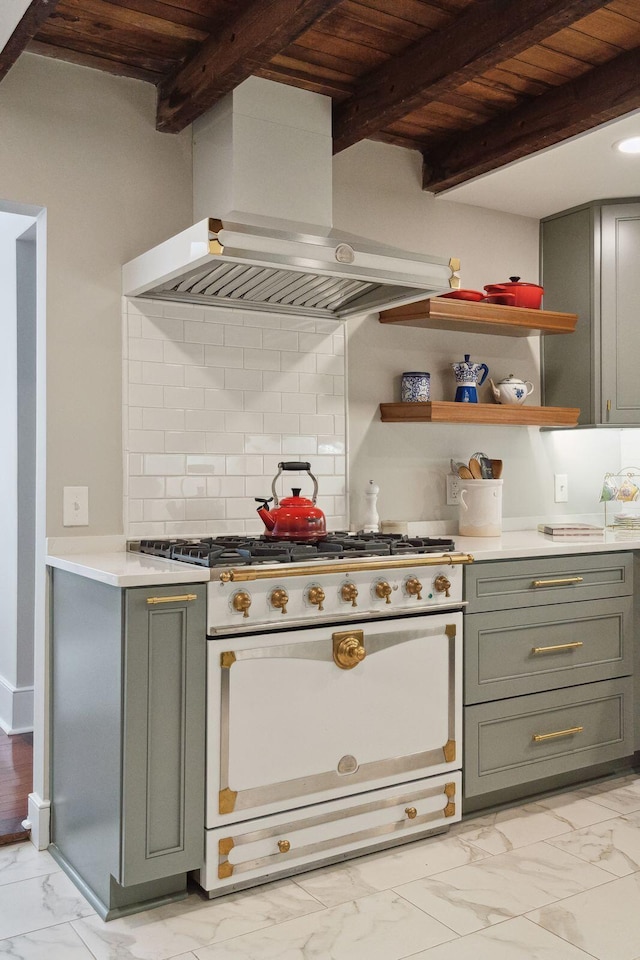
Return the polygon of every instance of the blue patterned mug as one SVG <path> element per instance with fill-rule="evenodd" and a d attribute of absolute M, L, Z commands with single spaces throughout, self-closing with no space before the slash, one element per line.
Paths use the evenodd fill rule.
<path fill-rule="evenodd" d="M 430 400 L 430 373 L 426 372 L 404 372 L 402 376 L 401 398 L 402 402 L 425 402 Z"/>

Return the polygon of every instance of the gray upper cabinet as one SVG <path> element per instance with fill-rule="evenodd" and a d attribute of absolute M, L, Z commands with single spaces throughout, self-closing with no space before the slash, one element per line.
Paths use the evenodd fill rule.
<path fill-rule="evenodd" d="M 578 406 L 581 411 L 579 423 L 583 425 L 640 425 L 640 380 L 637 375 L 637 358 L 640 354 L 640 328 L 637 305 L 640 301 L 640 198 L 627 200 L 598 201 L 551 216 L 541 221 L 541 281 L 544 288 L 544 307 L 551 310 L 572 310 L 578 314 L 576 329 L 569 341 L 562 337 L 543 338 L 542 346 L 543 378 L 543 401 L 545 405 Z"/>

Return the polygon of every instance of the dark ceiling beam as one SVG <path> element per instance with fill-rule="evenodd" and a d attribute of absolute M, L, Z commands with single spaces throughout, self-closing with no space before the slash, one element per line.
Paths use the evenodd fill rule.
<path fill-rule="evenodd" d="M 515 110 L 463 134 L 459 138 L 430 145 L 423 152 L 423 189 L 437 193 L 563 141 L 632 111 L 640 108 L 640 48 L 627 52 L 582 76 L 521 105 Z"/>
<path fill-rule="evenodd" d="M 177 133 L 212 106 L 223 96 L 248 77 L 266 66 L 273 57 L 291 44 L 320 18 L 337 6 L 342 0 L 255 0 L 236 20 L 211 37 L 193 58 L 189 61 L 171 78 L 159 86 L 156 125 L 158 130 Z"/>
<path fill-rule="evenodd" d="M 60 0 L 32 0 L 5 46 L 0 52 L 0 81 L 5 76 L 37 32 L 42 24 L 51 14 Z"/>
<path fill-rule="evenodd" d="M 456 18 L 450 25 L 429 35 L 360 80 L 358 92 L 349 100 L 335 107 L 333 118 L 333 146 L 336 153 L 365 138 L 370 137 L 417 109 L 459 88 L 462 84 L 605 6 L 607 0 L 484 0 Z"/>

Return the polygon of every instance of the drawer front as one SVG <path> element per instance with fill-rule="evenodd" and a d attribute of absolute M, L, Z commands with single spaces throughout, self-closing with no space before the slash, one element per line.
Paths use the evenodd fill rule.
<path fill-rule="evenodd" d="M 461 773 L 457 771 L 452 774 L 420 780 L 254 820 L 207 830 L 205 842 L 205 866 L 198 880 L 207 891 L 215 891 L 294 873 L 323 861 L 357 855 L 377 845 L 391 841 L 402 842 L 448 826 L 461 819 Z"/>
<path fill-rule="evenodd" d="M 633 751 L 633 704 L 632 681 L 629 677 L 468 707 L 465 711 L 465 796 L 471 797 L 631 755 Z"/>
<path fill-rule="evenodd" d="M 633 665 L 633 610 L 631 596 L 605 600 L 595 600 L 574 604 L 557 604 L 521 610 L 510 610 L 468 615 L 465 620 L 464 666 L 465 703 L 470 704 L 533 693 L 632 674 Z"/>
<path fill-rule="evenodd" d="M 632 556 L 628 553 L 602 553 L 504 561 L 489 561 L 472 564 L 465 569 L 465 598 L 468 602 L 468 613 L 475 613 L 592 599 L 632 595 Z"/>

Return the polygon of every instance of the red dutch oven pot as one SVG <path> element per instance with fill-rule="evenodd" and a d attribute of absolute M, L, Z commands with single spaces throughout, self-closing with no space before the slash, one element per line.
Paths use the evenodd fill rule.
<path fill-rule="evenodd" d="M 254 498 L 262 505 L 257 508 L 257 512 L 265 524 L 265 537 L 272 539 L 297 540 L 316 540 L 326 537 L 326 521 L 323 512 L 315 506 L 318 489 L 318 483 L 310 468 L 310 462 L 280 462 L 278 472 L 272 482 L 272 499 Z M 292 497 L 286 497 L 279 501 L 276 490 L 276 482 L 283 471 L 304 471 L 312 478 L 314 485 L 312 500 L 300 496 L 300 488 L 292 488 Z M 273 500 L 273 508 L 268 510 L 268 505 Z"/>
<path fill-rule="evenodd" d="M 509 305 L 536 309 L 540 309 L 543 292 L 543 287 L 537 284 L 522 282 L 519 277 L 509 277 L 510 282 L 495 284 L 485 285 L 484 289 L 491 297 L 504 296 L 509 297 L 506 301 Z"/>

